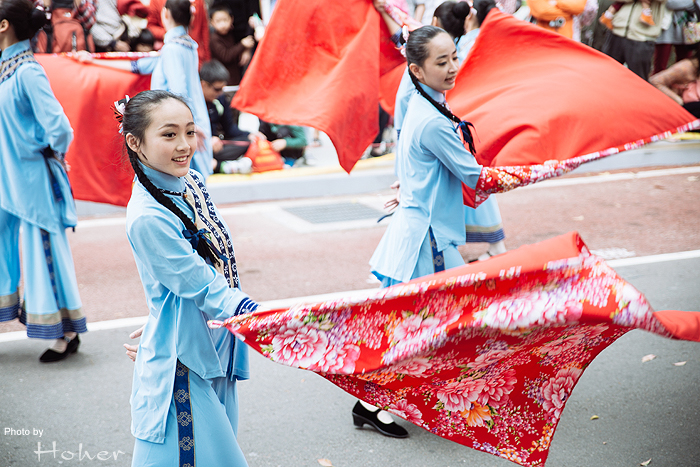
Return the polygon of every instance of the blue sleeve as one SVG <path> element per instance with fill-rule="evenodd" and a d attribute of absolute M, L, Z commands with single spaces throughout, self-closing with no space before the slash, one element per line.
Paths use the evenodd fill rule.
<path fill-rule="evenodd" d="M 135 254 L 141 262 L 145 271 L 166 288 L 182 299 L 194 301 L 197 307 L 211 319 L 220 320 L 255 310 L 258 305 L 237 288 L 230 288 L 227 280 L 212 267 L 205 262 L 182 235 L 182 225 L 172 214 L 151 211 L 136 218 L 129 228 L 128 237 Z"/>
<path fill-rule="evenodd" d="M 22 93 L 29 102 L 35 118 L 44 134 L 37 136 L 55 151 L 61 153 L 66 153 L 73 138 L 73 131 L 61 105 L 55 97 L 43 69 L 38 65 L 22 66 L 17 72 L 22 74 L 17 81 L 22 87 Z"/>
<path fill-rule="evenodd" d="M 477 183 L 481 172 L 482 166 L 477 163 L 475 158 L 464 146 L 455 129 L 446 118 L 441 118 L 431 119 L 426 125 L 422 134 L 427 136 L 421 140 L 422 146 L 437 157 L 456 177 L 470 188 L 475 189 Z"/>
<path fill-rule="evenodd" d="M 152 74 L 155 68 L 156 64 L 160 57 L 145 57 L 132 62 L 132 71 L 140 74 L 147 75 Z"/>

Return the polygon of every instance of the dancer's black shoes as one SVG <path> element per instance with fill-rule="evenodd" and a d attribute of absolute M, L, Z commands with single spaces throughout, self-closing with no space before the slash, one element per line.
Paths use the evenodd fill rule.
<path fill-rule="evenodd" d="M 404 438 L 408 437 L 408 432 L 402 427 L 393 421 L 387 424 L 378 419 L 379 410 L 372 412 L 368 410 L 358 401 L 353 408 L 352 412 L 354 425 L 357 427 L 362 427 L 365 423 L 373 427 L 382 434 L 386 436 L 398 438 Z"/>
<path fill-rule="evenodd" d="M 69 339 L 65 337 L 63 339 L 67 341 L 67 345 L 64 352 L 58 352 L 52 349 L 48 349 L 42 354 L 40 358 L 40 362 L 45 363 L 49 363 L 59 361 L 64 359 L 70 355 L 77 352 L 80 342 L 78 335 L 76 335 L 73 339 Z"/>

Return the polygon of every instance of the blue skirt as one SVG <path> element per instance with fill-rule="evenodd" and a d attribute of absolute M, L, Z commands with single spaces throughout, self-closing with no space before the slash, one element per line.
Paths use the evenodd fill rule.
<path fill-rule="evenodd" d="M 172 398 L 166 423 L 165 441 L 161 444 L 136 439 L 131 467 L 192 467 L 196 465 L 211 467 L 244 467 L 248 465 L 237 442 L 238 416 L 238 406 L 236 382 L 224 377 L 211 380 L 204 380 L 178 361 Z"/>
<path fill-rule="evenodd" d="M 485 202 L 475 209 L 467 206 L 464 207 L 465 219 L 466 243 L 495 243 L 505 238 L 499 209 L 494 195 L 491 195 Z"/>

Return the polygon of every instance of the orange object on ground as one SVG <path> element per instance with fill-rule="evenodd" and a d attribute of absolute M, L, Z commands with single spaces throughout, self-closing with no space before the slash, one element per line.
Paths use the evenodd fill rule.
<path fill-rule="evenodd" d="M 263 172 L 275 170 L 280 170 L 284 168 L 284 160 L 278 152 L 273 150 L 269 142 L 264 140 L 260 140 L 251 143 L 244 156 L 251 159 L 253 172 Z"/>

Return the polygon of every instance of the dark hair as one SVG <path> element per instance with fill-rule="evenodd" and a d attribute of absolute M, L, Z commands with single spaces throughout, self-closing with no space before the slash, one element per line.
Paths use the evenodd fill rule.
<path fill-rule="evenodd" d="M 176 24 L 188 27 L 190 23 L 191 19 L 191 4 L 189 0 L 167 0 L 165 4 L 165 8 L 169 10 Z"/>
<path fill-rule="evenodd" d="M 20 41 L 32 38 L 40 28 L 44 26 L 47 22 L 46 14 L 43 10 L 33 7 L 31 0 L 3 0 L 0 3 L 0 20 L 5 19 L 13 26 L 16 37 Z"/>
<path fill-rule="evenodd" d="M 152 122 L 151 113 L 161 103 L 169 99 L 173 99 L 180 102 L 189 109 L 189 106 L 183 98 L 170 92 L 161 90 L 148 90 L 141 92 L 126 102 L 124 98 L 118 103 L 125 103 L 125 109 L 122 118 L 122 126 L 126 149 L 130 163 L 139 181 L 154 198 L 178 217 L 192 234 L 196 234 L 198 230 L 193 220 L 180 210 L 174 202 L 152 183 L 143 170 L 138 155 L 126 143 L 126 135 L 131 134 L 140 142 L 144 142 L 145 131 Z M 199 238 L 195 249 L 202 258 L 210 260 L 212 264 L 217 265 L 219 260 L 204 239 Z"/>
<path fill-rule="evenodd" d="M 228 82 L 230 75 L 228 71 L 224 65 L 220 62 L 216 60 L 212 60 L 202 64 L 199 74 L 201 80 L 211 84 L 218 81 L 223 81 Z"/>
<path fill-rule="evenodd" d="M 471 135 L 467 126 L 472 124 L 463 121 L 444 106 L 436 101 L 423 89 L 418 80 L 410 69 L 410 64 L 415 64 L 421 68 L 430 54 L 429 45 L 433 38 L 442 33 L 448 33 L 440 28 L 432 26 L 423 26 L 411 32 L 406 43 L 405 50 L 407 61 L 409 65 L 408 73 L 414 85 L 420 94 L 432 104 L 438 111 L 449 119 L 459 124 L 465 139 L 472 154 L 476 154 L 476 152 Z"/>
<path fill-rule="evenodd" d="M 139 35 L 132 40 L 131 49 L 135 49 L 137 45 L 141 45 L 141 44 L 150 46 L 154 47 L 155 42 L 155 38 L 152 32 L 148 28 L 144 28 L 139 34 Z"/>
<path fill-rule="evenodd" d="M 454 40 L 465 34 L 464 23 L 471 10 L 469 3 L 464 1 L 459 2 L 450 0 L 442 3 L 435 9 L 434 14 L 440 21 L 442 28 L 451 35 Z"/>
<path fill-rule="evenodd" d="M 231 9 L 228 5 L 224 3 L 218 2 L 219 3 L 215 3 L 210 7 L 209 12 L 210 18 L 213 17 L 214 13 L 221 11 L 228 13 L 231 18 L 235 17 L 234 16 L 233 13 Z"/>
<path fill-rule="evenodd" d="M 480 27 L 483 22 L 488 14 L 492 9 L 497 8 L 497 6 L 494 0 L 475 0 L 474 5 L 476 12 L 477 21 Z"/>

